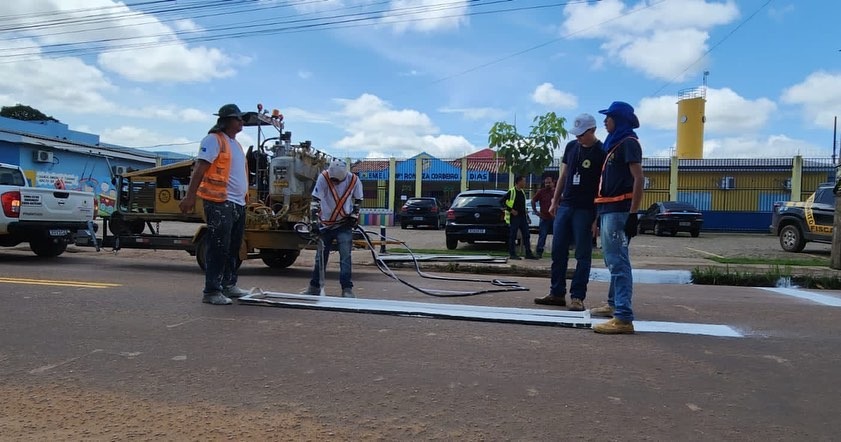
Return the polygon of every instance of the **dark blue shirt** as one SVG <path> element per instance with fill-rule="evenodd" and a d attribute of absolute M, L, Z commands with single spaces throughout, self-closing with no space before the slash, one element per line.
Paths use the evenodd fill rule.
<path fill-rule="evenodd" d="M 633 192 L 634 179 L 631 173 L 629 163 L 641 163 L 642 159 L 641 145 L 635 138 L 626 138 L 613 149 L 608 151 L 603 171 L 601 175 L 601 197 L 617 196 Z M 626 212 L 630 211 L 632 199 L 626 199 L 617 202 L 598 204 L 598 213 Z"/>
<path fill-rule="evenodd" d="M 601 170 L 606 156 L 601 140 L 589 147 L 582 147 L 576 139 L 567 144 L 562 161 L 566 166 L 566 179 L 564 183 L 561 205 L 577 208 L 594 209 L 594 200 L 597 192 Z M 580 180 L 577 186 L 573 183 L 575 173 L 579 175 Z"/>

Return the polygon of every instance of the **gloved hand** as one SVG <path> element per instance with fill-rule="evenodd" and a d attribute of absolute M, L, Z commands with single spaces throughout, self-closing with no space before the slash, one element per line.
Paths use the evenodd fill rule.
<path fill-rule="evenodd" d="M 626 236 L 629 240 L 638 234 L 638 217 L 637 213 L 629 213 L 629 214 L 624 227 L 624 231 Z"/>
<path fill-rule="evenodd" d="M 352 228 L 356 228 L 359 224 L 359 219 L 358 215 L 356 216 L 352 213 L 347 219 L 347 221 L 348 225 Z"/>

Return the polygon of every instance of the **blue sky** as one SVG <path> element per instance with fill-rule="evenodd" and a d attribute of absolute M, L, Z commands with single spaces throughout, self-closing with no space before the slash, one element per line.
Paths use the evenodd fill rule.
<path fill-rule="evenodd" d="M 835 1 L 749 0 L 556 1 L 546 0 L 473 1 L 437 0 L 234 0 L 172 1 L 51 0 L 0 4 L 0 105 L 28 104 L 77 129 L 99 134 L 104 142 L 191 154 L 214 120 L 212 114 L 224 103 L 235 102 L 244 110 L 255 110 L 257 103 L 282 111 L 294 141 L 311 140 L 316 147 L 332 155 L 359 158 L 407 157 L 423 151 L 444 158 L 455 158 L 486 147 L 488 130 L 496 120 L 515 121 L 524 134 L 535 116 L 552 110 L 571 121 L 580 112 L 594 113 L 618 99 L 633 104 L 642 123 L 639 133 L 646 156 L 668 156 L 676 141 L 678 90 L 701 86 L 704 70 L 708 72 L 704 157 L 829 157 L 832 152 L 834 116 L 841 114 L 841 41 L 838 37 L 841 3 Z M 254 132 L 239 136 L 244 145 L 253 144 Z M 290 26 L 304 24 L 317 26 L 290 33 Z M 600 124 L 598 136 L 607 136 Z"/>

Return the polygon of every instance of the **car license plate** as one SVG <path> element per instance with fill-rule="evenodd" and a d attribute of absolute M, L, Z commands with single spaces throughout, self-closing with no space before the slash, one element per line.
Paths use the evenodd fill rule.
<path fill-rule="evenodd" d="M 416 216 L 412 218 L 414 219 L 412 220 L 418 221 L 422 221 L 424 218 L 421 216 Z"/>
<path fill-rule="evenodd" d="M 481 228 L 471 228 L 467 230 L 469 234 L 485 234 L 485 229 Z"/>
<path fill-rule="evenodd" d="M 61 237 L 65 236 L 69 234 L 69 231 L 65 229 L 50 229 L 49 232 L 50 236 L 55 237 Z"/>
<path fill-rule="evenodd" d="M 692 224 L 689 222 L 680 222 L 679 225 L 682 226 L 689 226 Z"/>

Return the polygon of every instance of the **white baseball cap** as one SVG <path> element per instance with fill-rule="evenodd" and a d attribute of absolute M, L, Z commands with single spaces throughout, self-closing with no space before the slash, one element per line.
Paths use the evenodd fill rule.
<path fill-rule="evenodd" d="M 347 177 L 348 173 L 347 163 L 343 160 L 338 158 L 334 158 L 331 162 L 328 168 L 328 174 L 330 178 L 335 179 L 339 181 L 343 181 Z"/>
<path fill-rule="evenodd" d="M 589 129 L 596 128 L 597 126 L 595 118 L 591 114 L 584 113 L 577 116 L 574 121 L 573 127 L 568 131 L 576 137 L 581 135 Z"/>

